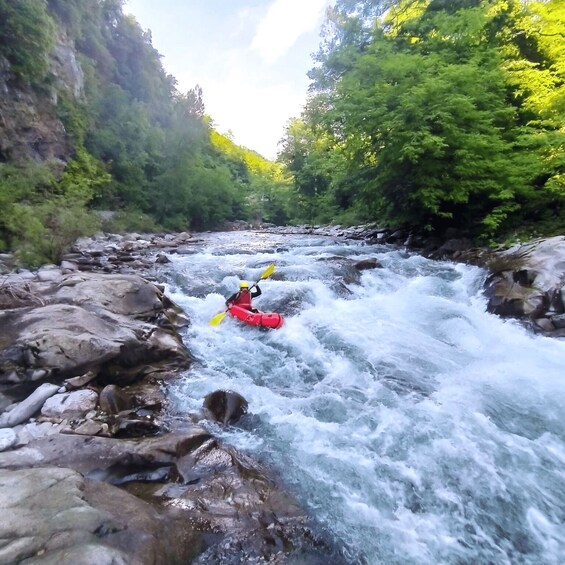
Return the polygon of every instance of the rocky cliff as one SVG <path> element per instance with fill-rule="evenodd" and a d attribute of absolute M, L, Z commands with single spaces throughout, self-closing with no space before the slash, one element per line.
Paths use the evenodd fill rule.
<path fill-rule="evenodd" d="M 0 57 L 0 162 L 16 162 L 26 160 L 43 161 L 68 162 L 72 154 L 72 144 L 58 113 L 58 105 L 61 97 L 70 97 L 76 101 L 82 101 L 84 94 L 84 75 L 73 43 L 61 29 L 56 35 L 56 44 L 49 57 L 49 69 L 46 79 L 38 86 L 22 80 L 13 72 L 7 59 Z"/>

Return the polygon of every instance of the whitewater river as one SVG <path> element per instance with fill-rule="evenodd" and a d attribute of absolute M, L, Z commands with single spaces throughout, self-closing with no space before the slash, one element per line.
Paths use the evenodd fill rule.
<path fill-rule="evenodd" d="M 370 245 L 328 237 L 235 232 L 203 235 L 193 254 L 174 257 L 168 293 L 192 318 L 185 340 L 197 361 L 172 393 L 178 411 L 198 411 L 206 394 L 220 388 L 238 391 L 248 400 L 250 413 L 237 428 L 212 428 L 222 439 L 277 469 L 305 509 L 341 550 L 346 564 L 565 565 L 565 341 L 534 336 L 515 323 L 488 314 L 481 289 L 486 272 L 472 266 L 428 260 L 397 247 Z M 253 303 L 262 310 L 284 313 L 287 322 L 281 330 L 267 331 L 244 326 L 227 317 L 220 326 L 210 327 L 209 319 L 224 308 L 224 299 L 237 290 L 240 278 L 254 282 L 271 262 L 277 266 L 273 277 L 260 285 L 264 294 Z M 370 257 L 380 261 L 382 268 L 358 272 L 353 263 Z"/>

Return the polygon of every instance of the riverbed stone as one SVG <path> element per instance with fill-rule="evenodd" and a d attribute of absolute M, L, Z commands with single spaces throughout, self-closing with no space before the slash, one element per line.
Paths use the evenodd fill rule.
<path fill-rule="evenodd" d="M 73 305 L 96 304 L 102 306 L 111 312 L 118 314 L 123 314 L 141 319 L 149 318 L 162 309 L 161 292 L 155 285 L 143 280 L 139 275 L 108 275 L 104 277 L 82 273 L 65 279 L 55 296 L 57 302 L 75 304 Z"/>
<path fill-rule="evenodd" d="M 243 396 L 236 392 L 228 390 L 217 390 L 207 395 L 204 400 L 204 407 L 211 416 L 218 422 L 224 425 L 236 423 L 241 417 L 247 413 L 248 407 L 248 403 Z"/>
<path fill-rule="evenodd" d="M 26 399 L 19 403 L 10 410 L 5 412 L 0 415 L 0 428 L 15 426 L 24 422 L 40 410 L 47 399 L 57 393 L 59 386 L 51 383 L 43 383 L 30 395 Z"/>
<path fill-rule="evenodd" d="M 0 520 L 0 537 L 3 541 L 0 551 L 0 565 L 18 563 L 30 565 L 73 565 L 89 563 L 100 565 L 163 565 L 190 561 L 191 555 L 190 532 L 177 521 L 168 519 L 167 513 L 111 485 L 87 479 L 69 468 L 47 468 L 10 471 L 0 470 L 0 511 L 11 520 Z"/>
<path fill-rule="evenodd" d="M 356 262 L 354 266 L 358 271 L 369 270 L 377 268 L 382 268 L 382 264 L 377 260 L 375 259 L 367 259 Z"/>
<path fill-rule="evenodd" d="M 488 310 L 503 317 L 507 316 L 531 321 L 534 329 L 549 335 L 556 334 L 561 331 L 559 317 L 565 309 L 563 298 L 563 286 L 565 282 L 565 237 L 559 236 L 540 240 L 535 240 L 526 244 L 518 244 L 506 250 L 492 254 L 486 263 L 491 272 L 485 283 L 485 293 L 488 299 Z"/>
<path fill-rule="evenodd" d="M 23 425 L 19 425 L 13 428 L 17 435 L 17 447 L 21 447 L 40 438 L 59 433 L 63 426 L 62 424 L 45 421 L 45 422 L 32 421 Z"/>
<path fill-rule="evenodd" d="M 17 436 L 13 429 L 9 428 L 0 429 L 0 451 L 3 451 L 15 445 L 17 440 Z"/>
<path fill-rule="evenodd" d="M 155 362 L 170 362 L 176 365 L 188 365 L 188 355 L 179 337 L 155 326 L 104 310 L 91 311 L 79 306 L 60 304 L 54 304 L 30 310 L 10 312 L 10 322 L 4 341 L 6 348 L 0 350 L 0 383 L 23 382 L 51 378 L 62 380 L 69 377 L 79 376 L 90 370 L 105 371 L 107 375 L 119 375 L 122 370 L 128 373 L 128 381 L 136 380 L 137 368 Z"/>
<path fill-rule="evenodd" d="M 108 414 L 117 414 L 122 411 L 131 409 L 133 405 L 132 399 L 128 393 L 116 385 L 110 384 L 103 388 L 103 389 L 100 393 L 99 398 L 100 410 Z"/>
<path fill-rule="evenodd" d="M 98 395 L 94 390 L 84 389 L 55 395 L 46 400 L 41 410 L 41 415 L 51 418 L 70 419 L 83 416 L 98 405 Z"/>

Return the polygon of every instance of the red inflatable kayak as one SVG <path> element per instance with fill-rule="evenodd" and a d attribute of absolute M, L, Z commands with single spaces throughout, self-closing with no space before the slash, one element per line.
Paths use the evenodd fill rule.
<path fill-rule="evenodd" d="M 227 308 L 230 315 L 249 325 L 263 328 L 276 329 L 281 328 L 285 320 L 280 314 L 275 313 L 252 312 L 235 304 Z"/>

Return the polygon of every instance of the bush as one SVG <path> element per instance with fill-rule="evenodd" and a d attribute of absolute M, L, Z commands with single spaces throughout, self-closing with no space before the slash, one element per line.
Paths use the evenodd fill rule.
<path fill-rule="evenodd" d="M 105 232 L 114 233 L 139 232 L 157 232 L 162 228 L 148 215 L 143 213 L 138 210 L 124 210 L 116 213 L 111 219 L 102 221 L 101 227 Z"/>

